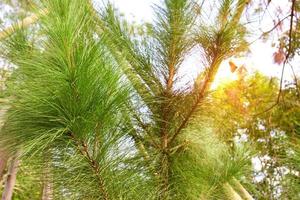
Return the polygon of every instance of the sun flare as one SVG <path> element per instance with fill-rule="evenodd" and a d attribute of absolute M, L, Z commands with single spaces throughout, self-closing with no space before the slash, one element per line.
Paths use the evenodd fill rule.
<path fill-rule="evenodd" d="M 226 84 L 226 83 L 238 80 L 239 77 L 238 72 L 238 68 L 244 66 L 245 66 L 245 59 L 233 59 L 235 60 L 230 59 L 223 62 L 222 63 L 217 73 L 213 84 L 212 87 L 213 90 L 220 86 L 221 85 Z M 230 67 L 229 62 L 232 62 L 236 64 L 237 68 L 235 71 L 232 71 Z"/>

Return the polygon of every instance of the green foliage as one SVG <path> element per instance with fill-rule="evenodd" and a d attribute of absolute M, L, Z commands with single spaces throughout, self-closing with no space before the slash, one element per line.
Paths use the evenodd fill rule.
<path fill-rule="evenodd" d="M 172 176 L 171 181 L 175 183 L 171 187 L 176 191 L 171 199 L 197 199 L 200 197 L 206 199 L 220 199 L 224 198 L 224 193 L 223 188 L 224 184 L 229 183 L 233 177 L 239 178 L 249 173 L 250 165 L 249 157 L 250 158 L 249 149 L 244 146 L 237 148 L 233 155 L 230 149 L 225 143 L 222 143 L 212 131 L 212 129 L 203 129 L 203 127 L 196 124 L 191 128 L 187 129 L 187 134 L 185 134 L 185 138 L 180 138 L 184 144 L 178 148 L 178 153 L 171 156 L 172 172 L 171 170 Z"/>
<path fill-rule="evenodd" d="M 148 34 L 136 35 L 131 33 L 130 24 L 124 20 L 110 4 L 97 13 L 88 2 L 65 0 L 44 0 L 42 6 L 48 9 L 49 14 L 40 19 L 40 34 L 38 42 L 34 42 L 25 30 L 17 31 L 13 36 L 3 43 L 3 56 L 16 66 L 9 85 L 9 93 L 12 99 L 1 134 L 0 144 L 13 155 L 16 151 L 22 152 L 23 167 L 34 171 L 33 180 L 39 183 L 33 190 L 48 183 L 53 186 L 51 190 L 54 199 L 131 199 L 179 199 L 231 199 L 234 183 L 237 179 L 249 184 L 245 179 L 252 177 L 249 172 L 251 153 L 250 149 L 251 141 L 246 144 L 233 141 L 235 131 L 243 127 L 253 131 L 248 133 L 252 140 L 267 136 L 265 132 L 261 134 L 253 127 L 263 118 L 250 118 L 253 113 L 266 107 L 272 103 L 277 85 L 276 81 L 266 84 L 266 78 L 257 74 L 247 80 L 226 85 L 224 89 L 213 94 L 209 93 L 211 84 L 222 60 L 247 52 L 246 29 L 239 22 L 247 1 L 221 1 L 214 24 L 204 23 L 199 14 L 195 12 L 193 2 L 185 0 L 165 0 L 162 5 L 155 7 L 156 19 L 153 24 L 147 24 Z M 200 46 L 203 62 L 209 64 L 195 82 L 193 88 L 180 87 L 179 70 L 189 53 Z M 295 146 L 295 156 L 290 161 L 298 163 L 298 150 Z M 237 94 L 234 99 L 228 97 L 228 89 Z M 297 118 L 291 123 L 298 124 L 298 115 L 291 115 Z M 290 127 L 283 120 L 279 126 Z M 253 125 L 252 130 L 247 125 L 250 120 Z M 279 122 L 280 115 L 274 114 Z M 26 183 L 21 177 L 18 181 Z"/>
<path fill-rule="evenodd" d="M 225 27 L 210 25 L 199 27 L 199 19 L 193 8 L 193 4 L 188 1 L 166 0 L 162 6 L 155 7 L 156 17 L 154 24 L 150 26 L 151 34 L 137 38 L 131 38 L 123 23 L 111 6 L 100 13 L 100 23 L 99 27 L 107 36 L 104 41 L 116 61 L 122 68 L 124 73 L 135 90 L 134 97 L 133 113 L 128 116 L 133 122 L 133 129 L 132 136 L 134 140 L 142 143 L 146 153 L 146 162 L 152 165 L 151 169 L 158 180 L 158 199 L 197 199 L 203 196 L 201 187 L 209 188 L 213 194 L 215 190 L 222 192 L 222 183 L 228 182 L 235 174 L 233 173 L 222 177 L 223 179 L 218 186 L 211 184 L 204 186 L 206 182 L 201 179 L 206 175 L 205 180 L 214 179 L 218 180 L 219 175 L 208 172 L 218 164 L 207 161 L 207 166 L 201 164 L 202 159 L 217 160 L 221 157 L 225 159 L 226 150 L 218 155 L 212 156 L 212 154 L 206 155 L 197 161 L 197 155 L 205 149 L 194 148 L 203 138 L 195 137 L 195 145 L 185 144 L 185 139 L 177 140 L 177 136 L 183 138 L 188 138 L 191 133 L 199 131 L 200 127 L 190 125 L 195 120 L 202 120 L 201 124 L 205 124 L 205 120 L 197 117 L 200 102 L 205 100 L 207 90 L 209 90 L 210 84 L 205 83 L 202 88 L 196 87 L 192 90 L 185 90 L 185 88 L 175 89 L 175 84 L 179 83 L 178 71 L 190 50 L 199 45 L 204 51 L 203 56 L 207 56 L 204 61 L 210 64 L 208 68 L 214 69 L 212 73 L 205 74 L 204 80 L 211 83 L 221 61 L 236 53 L 246 50 L 245 31 L 237 21 L 233 21 Z M 219 169 L 227 171 L 239 165 L 233 162 L 231 167 L 224 159 Z M 218 142 L 218 138 L 212 137 L 216 140 L 213 147 L 224 148 Z M 181 152 L 181 147 L 188 149 Z M 243 11 L 235 10 L 235 14 Z M 135 105 L 136 99 L 141 100 Z M 227 154 L 228 161 L 231 154 Z"/>
<path fill-rule="evenodd" d="M 234 147 L 236 146 L 236 139 L 240 139 L 244 136 L 244 143 L 249 143 L 255 148 L 257 153 L 254 157 L 256 161 L 255 165 L 261 165 L 261 169 L 254 170 L 252 177 L 249 181 L 261 177 L 263 179 L 259 181 L 254 181 L 251 183 L 255 188 L 248 186 L 249 190 L 259 199 L 271 198 L 290 199 L 297 199 L 299 195 L 299 177 L 297 177 L 299 152 L 299 105 L 298 91 L 297 87 L 293 86 L 284 89 L 282 93 L 284 100 L 271 110 L 267 110 L 276 103 L 279 87 L 278 80 L 266 77 L 258 73 L 255 73 L 244 78 L 221 86 L 213 95 L 214 100 L 210 106 L 216 106 L 212 109 L 216 113 L 212 118 L 214 127 L 222 139 Z M 222 119 L 222 123 L 219 123 L 218 119 Z M 279 187 L 281 192 L 277 191 Z"/>
<path fill-rule="evenodd" d="M 21 149 L 25 158 L 40 157 L 48 157 L 39 167 L 49 168 L 50 173 L 60 178 L 53 178 L 58 200 L 71 193 L 70 199 L 97 199 L 109 196 L 114 199 L 118 199 L 124 196 L 131 199 L 130 193 L 135 190 L 135 185 L 139 183 L 136 177 L 135 181 L 125 180 L 133 178 L 131 167 L 124 165 L 125 160 L 129 159 L 130 146 L 124 149 L 124 143 L 130 143 L 126 138 L 126 131 L 122 130 L 123 121 L 121 114 L 128 96 L 128 89 L 120 74 L 117 66 L 110 62 L 109 56 L 102 46 L 100 38 L 94 37 L 93 22 L 90 15 L 89 5 L 78 1 L 56 0 L 54 1 L 45 1 L 45 5 L 49 10 L 49 15 L 41 20 L 41 28 L 44 34 L 42 42 L 36 46 L 31 46 L 27 43 L 26 35 L 17 34 L 7 42 L 7 58 L 17 65 L 18 69 L 14 73 L 11 108 L 8 112 L 7 119 L 1 135 L 1 146 L 3 145 L 13 153 L 17 149 Z"/>

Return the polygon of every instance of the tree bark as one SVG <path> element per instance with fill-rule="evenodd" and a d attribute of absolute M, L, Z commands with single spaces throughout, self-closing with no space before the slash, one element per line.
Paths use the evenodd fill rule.
<path fill-rule="evenodd" d="M 51 165 L 49 159 L 44 166 L 43 178 L 43 182 L 42 195 L 41 200 L 52 200 L 53 198 L 53 184 L 51 176 Z"/>
<path fill-rule="evenodd" d="M 40 199 L 45 200 L 52 200 L 53 198 L 53 186 L 51 181 L 48 176 L 43 182 L 43 185 L 42 198 Z"/>
<path fill-rule="evenodd" d="M 254 199 L 249 193 L 238 180 L 234 178 L 233 181 L 233 183 L 235 188 L 239 193 L 243 199 L 248 200 L 254 200 Z"/>
<path fill-rule="evenodd" d="M 6 167 L 7 161 L 8 160 L 7 156 L 5 152 L 0 150 L 0 183 L 2 180 L 4 171 Z"/>
<path fill-rule="evenodd" d="M 8 158 L 9 158 L 7 152 L 5 150 L 1 149 L 0 150 L 0 182 L 2 181 L 4 170 L 6 169 Z M 5 106 L 7 102 L 7 99 L 1 99 L 1 100 L 0 104 L 1 103 L 2 105 L 3 102 L 4 106 L 1 105 L 0 113 L 0 129 L 2 128 L 4 121 L 4 116 L 6 112 L 9 109 L 7 108 L 9 107 Z"/>
<path fill-rule="evenodd" d="M 12 199 L 13 191 L 16 181 L 16 177 L 19 164 L 19 160 L 18 155 L 17 153 L 16 156 L 12 159 L 8 170 L 8 175 L 5 184 L 2 196 L 2 200 L 10 200 Z"/>
<path fill-rule="evenodd" d="M 243 200 L 239 194 L 235 191 L 229 183 L 225 183 L 223 186 L 223 188 L 225 192 L 226 196 L 228 200 Z"/>

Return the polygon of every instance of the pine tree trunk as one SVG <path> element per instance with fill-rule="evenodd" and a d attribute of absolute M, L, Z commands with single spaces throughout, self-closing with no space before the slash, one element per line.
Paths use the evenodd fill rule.
<path fill-rule="evenodd" d="M 52 200 L 53 198 L 53 186 L 50 173 L 50 164 L 46 164 L 44 168 L 43 181 L 42 195 L 41 200 Z"/>
<path fill-rule="evenodd" d="M 228 200 L 243 200 L 239 194 L 235 191 L 229 183 L 225 183 L 223 187 L 224 190 Z"/>
<path fill-rule="evenodd" d="M 243 199 L 248 200 L 254 200 L 254 199 L 249 193 L 238 180 L 234 178 L 233 181 L 233 185 L 234 183 L 235 188 L 239 193 Z"/>
<path fill-rule="evenodd" d="M 4 171 L 6 167 L 7 161 L 7 155 L 4 153 L 6 152 L 0 151 L 0 183 L 2 180 Z"/>
<path fill-rule="evenodd" d="M 6 169 L 8 158 L 7 152 L 3 151 L 5 150 L 0 149 L 0 182 L 2 181 L 3 177 L 4 170 Z M 8 108 L 7 106 L 1 106 L 0 113 L 0 128 L 2 128 L 4 121 L 3 119 L 6 112 Z M 1 103 L 6 103 L 6 99 L 1 99 Z"/>
<path fill-rule="evenodd" d="M 42 197 L 41 199 L 44 200 L 52 200 L 53 198 L 52 188 L 52 184 L 50 180 L 48 179 L 44 180 L 43 186 Z"/>
<path fill-rule="evenodd" d="M 16 181 L 16 177 L 19 164 L 19 162 L 18 153 L 11 161 L 8 171 L 8 174 L 3 191 L 2 198 L 2 200 L 10 200 L 12 199 L 13 191 Z"/>

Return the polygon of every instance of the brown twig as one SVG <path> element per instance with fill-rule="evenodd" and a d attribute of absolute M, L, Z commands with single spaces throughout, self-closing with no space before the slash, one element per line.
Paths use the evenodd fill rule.
<path fill-rule="evenodd" d="M 272 28 L 267 31 L 264 31 L 259 37 L 255 39 L 251 42 L 248 44 L 253 44 L 255 42 L 260 39 L 267 34 L 271 33 L 273 31 L 279 26 L 280 26 L 282 22 L 291 16 L 291 14 L 288 15 L 278 21 Z"/>
<path fill-rule="evenodd" d="M 193 104 L 191 109 L 186 116 L 184 120 L 175 132 L 173 136 L 170 140 L 170 143 L 173 143 L 175 139 L 179 134 L 183 128 L 185 128 L 188 123 L 189 119 L 191 118 L 193 114 L 196 110 L 198 106 L 203 100 L 205 96 L 205 94 L 210 87 L 213 81 L 219 67 L 220 63 L 220 61 L 214 60 L 211 65 L 211 66 L 208 71 L 207 75 L 203 84 L 199 92 L 195 103 Z M 217 55 L 216 56 L 217 58 Z"/>
<path fill-rule="evenodd" d="M 288 63 L 292 71 L 294 78 L 295 85 L 297 92 L 297 97 L 300 97 L 300 91 L 298 90 L 300 90 L 298 82 L 298 79 L 294 70 L 293 66 L 289 63 Z"/>
<path fill-rule="evenodd" d="M 256 116 L 266 113 L 267 112 L 268 112 L 278 105 L 280 101 L 281 93 L 282 95 L 283 85 L 283 81 L 284 71 L 289 58 L 291 54 L 292 48 L 292 38 L 293 26 L 293 22 L 296 0 L 293 0 L 292 2 L 290 18 L 290 22 L 289 37 L 289 41 L 287 54 L 286 54 L 284 63 L 283 64 L 280 81 L 279 91 L 278 93 L 276 102 L 271 106 L 265 110 L 259 113 L 253 115 Z"/>
<path fill-rule="evenodd" d="M 85 157 L 91 167 L 95 173 L 98 179 L 100 186 L 100 191 L 102 195 L 104 200 L 108 200 L 110 199 L 107 191 L 105 185 L 104 181 L 101 176 L 100 178 L 99 172 L 101 171 L 101 168 L 99 164 L 90 154 L 88 150 L 88 146 L 87 146 L 86 142 L 83 141 L 79 139 L 78 140 L 74 134 L 75 133 L 69 132 L 68 135 L 74 142 L 77 146 L 77 148 L 81 155 Z"/>

